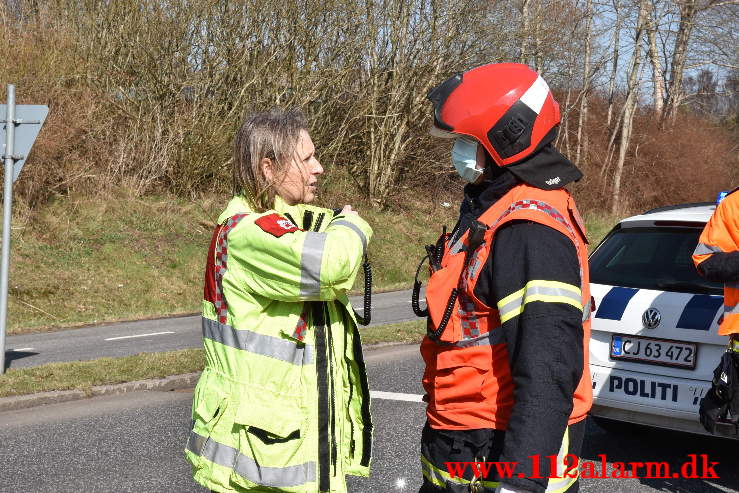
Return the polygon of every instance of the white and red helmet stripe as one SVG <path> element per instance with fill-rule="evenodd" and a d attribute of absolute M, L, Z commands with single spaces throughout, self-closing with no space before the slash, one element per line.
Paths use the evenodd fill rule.
<path fill-rule="evenodd" d="M 538 115 L 550 91 L 549 87 L 542 77 L 538 76 L 537 78 L 528 90 L 524 93 L 519 100 L 525 104 Z"/>

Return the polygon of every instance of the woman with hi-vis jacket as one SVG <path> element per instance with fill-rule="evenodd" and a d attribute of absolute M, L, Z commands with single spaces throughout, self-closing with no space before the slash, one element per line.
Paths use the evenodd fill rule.
<path fill-rule="evenodd" d="M 433 134 L 454 139 L 451 155 L 454 166 L 466 184 L 458 224 L 428 249 L 432 273 L 427 286 L 428 333 L 420 346 L 425 365 L 423 380 L 427 400 L 426 421 L 421 440 L 422 493 L 510 493 L 577 492 L 577 468 L 567 468 L 580 453 L 586 418 L 592 399 L 588 362 L 590 303 L 587 246 L 584 228 L 571 195 L 564 187 L 583 176 L 573 164 L 552 147 L 560 119 L 559 108 L 543 78 L 523 64 L 489 64 L 453 76 L 428 93 L 434 110 Z M 463 475 L 452 474 L 447 465 L 454 462 L 515 463 L 514 474 L 500 475 L 495 468 L 466 468 Z M 421 312 L 414 294 L 414 310 Z"/>
<path fill-rule="evenodd" d="M 218 220 L 207 257 L 201 317 L 206 366 L 194 392 L 191 429 L 185 452 L 193 468 L 194 480 L 215 492 L 280 492 L 313 493 L 346 491 L 345 474 L 369 476 L 372 427 L 369 408 L 369 392 L 355 316 L 346 293 L 353 285 L 373 230 L 348 204 L 339 212 L 309 205 L 315 198 L 322 170 L 302 115 L 296 112 L 274 110 L 247 117 L 235 137 L 233 167 L 234 196 Z"/>

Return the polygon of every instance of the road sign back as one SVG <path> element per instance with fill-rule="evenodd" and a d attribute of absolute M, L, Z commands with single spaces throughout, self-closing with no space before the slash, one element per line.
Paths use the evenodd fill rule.
<path fill-rule="evenodd" d="M 16 181 L 24 164 L 27 159 L 34 142 L 38 135 L 48 114 L 48 107 L 41 105 L 15 105 L 15 139 L 13 157 L 14 157 L 13 182 Z M 5 144 L 6 139 L 7 117 L 7 105 L 1 103 L 0 108 L 0 130 L 0 157 L 5 157 L 6 153 Z"/>

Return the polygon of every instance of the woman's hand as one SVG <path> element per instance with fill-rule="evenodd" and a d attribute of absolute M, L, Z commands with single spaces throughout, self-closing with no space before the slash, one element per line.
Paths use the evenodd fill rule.
<path fill-rule="evenodd" d="M 351 205 L 345 205 L 342 209 L 340 213 L 341 214 L 351 214 L 358 215 L 358 212 L 354 210 L 353 210 Z"/>

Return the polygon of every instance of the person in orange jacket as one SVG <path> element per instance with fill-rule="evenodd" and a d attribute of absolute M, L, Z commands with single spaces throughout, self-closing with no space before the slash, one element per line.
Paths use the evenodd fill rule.
<path fill-rule="evenodd" d="M 718 334 L 729 336 L 729 345 L 714 373 L 712 387 L 700 403 L 700 417 L 702 425 L 711 433 L 715 433 L 716 422 L 727 419 L 729 412 L 736 423 L 739 419 L 739 192 L 738 187 L 724 197 L 717 207 L 702 233 L 692 258 L 699 273 L 709 280 L 724 283 L 724 309 L 719 326 Z"/>
<path fill-rule="evenodd" d="M 559 107 L 543 78 L 523 64 L 489 64 L 455 75 L 428 93 L 435 113 L 432 134 L 455 139 L 451 159 L 459 175 L 468 183 L 456 227 L 427 249 L 432 272 L 426 291 L 428 333 L 420 346 L 425 365 L 423 380 L 427 409 L 421 444 L 423 483 L 419 493 L 501 492 L 510 493 L 576 492 L 579 487 L 576 467 L 564 473 L 580 452 L 587 414 L 592 404 L 592 386 L 588 369 L 590 299 L 586 235 L 574 201 L 564 187 L 583 176 L 579 170 L 552 146 L 560 119 Z M 499 474 L 494 467 L 486 471 L 464 466 L 464 462 L 507 462 L 516 466 L 514 474 Z M 417 314 L 427 314 L 419 306 L 417 281 L 413 303 Z M 455 472 L 448 468 L 454 462 L 463 467 Z"/>

